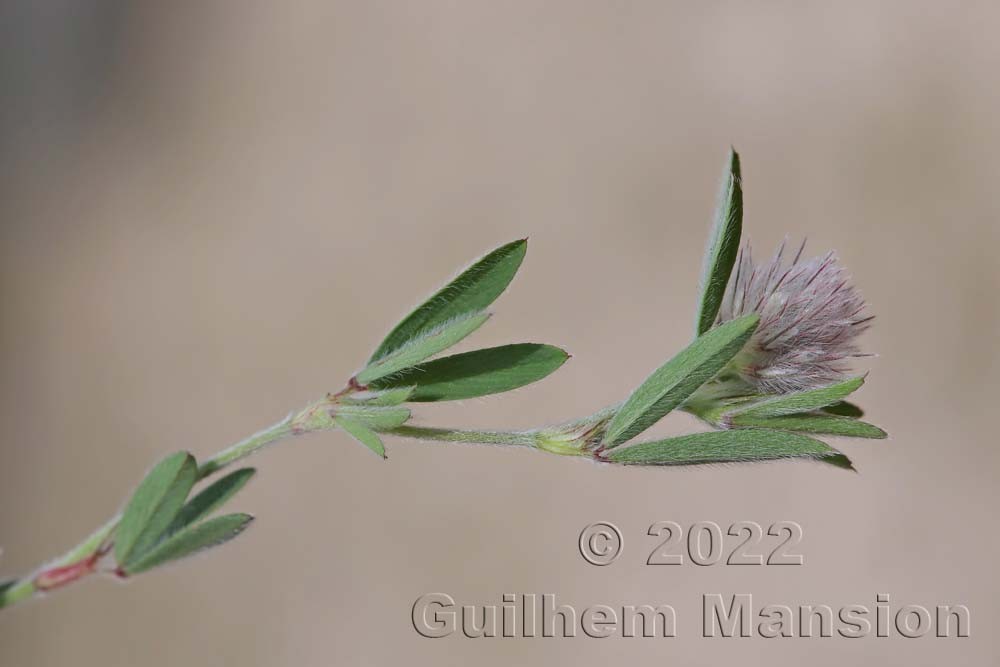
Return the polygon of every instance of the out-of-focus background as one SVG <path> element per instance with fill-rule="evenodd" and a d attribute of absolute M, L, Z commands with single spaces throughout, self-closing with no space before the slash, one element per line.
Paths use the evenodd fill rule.
<path fill-rule="evenodd" d="M 339 433 L 282 443 L 253 460 L 262 471 L 233 507 L 258 515 L 251 531 L 220 550 L 122 586 L 100 578 L 0 614 L 0 663 L 12 667 L 41 665 L 652 664 L 716 665 L 740 659 L 775 665 L 998 664 L 998 581 L 996 397 L 1000 356 L 998 147 L 1000 143 L 999 8 L 991 3 L 783 3 L 429 2 L 141 3 L 5 2 L 0 12 L 3 100 L 0 111 L 0 572 L 16 575 L 57 554 L 112 514 L 155 459 L 180 447 L 204 456 L 342 384 L 399 316 L 475 256 L 516 237 L 531 236 L 526 264 L 474 345 L 530 340 L 564 344 L 575 356 L 561 371 L 539 385 L 500 397 L 421 409 L 423 423 L 520 428 L 578 416 L 624 397 L 649 371 L 689 341 L 701 255 L 719 176 L 730 143 L 744 156 L 747 234 L 764 253 L 782 238 L 807 236 L 814 253 L 837 249 L 878 316 L 864 346 L 880 354 L 858 399 L 891 440 L 841 442 L 860 474 L 809 463 L 671 470 L 618 469 L 524 451 L 392 441 L 385 465 Z M 503 593 L 550 593 L 575 606 L 670 603 L 679 613 L 676 639 L 421 639 L 410 625 L 411 605 L 426 592 L 447 592 L 461 604 L 500 604 Z M 973 620 L 969 639 L 702 639 L 700 595 L 751 592 L 756 603 L 866 605 L 888 592 L 894 605 L 967 604 Z M 651 567 L 643 563 L 657 542 L 645 530 L 657 520 L 802 524 L 803 567 Z M 600 519 L 618 523 L 627 542 L 621 560 L 603 569 L 586 564 L 576 550 L 582 526 Z M 656 433 L 678 433 L 700 428 L 685 415 L 672 415 Z"/>

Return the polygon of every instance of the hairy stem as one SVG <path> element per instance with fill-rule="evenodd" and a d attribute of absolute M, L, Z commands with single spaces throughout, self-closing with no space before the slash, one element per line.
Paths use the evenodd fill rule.
<path fill-rule="evenodd" d="M 403 425 L 382 431 L 386 434 L 428 441 L 509 446 L 532 447 L 559 454 L 582 455 L 581 443 L 593 424 L 603 423 L 616 408 L 610 408 L 587 419 L 571 423 L 563 429 L 507 432 L 487 430 L 467 430 Z M 119 512 L 84 540 L 63 555 L 41 567 L 32 574 L 21 579 L 0 584 L 0 609 L 41 593 L 56 589 L 100 570 L 99 561 L 110 550 L 121 516 Z M 201 463 L 198 470 L 198 479 L 202 481 L 235 462 L 249 456 L 266 446 L 290 436 L 335 428 L 331 412 L 348 390 L 324 398 L 270 426 L 224 449 Z"/>
<path fill-rule="evenodd" d="M 289 415 L 282 421 L 258 432 L 231 446 L 219 452 L 199 465 L 198 474 L 199 481 L 211 475 L 232 463 L 248 456 L 268 445 L 289 436 L 298 433 L 294 424 L 293 415 Z"/>
<path fill-rule="evenodd" d="M 529 431 L 517 432 L 465 430 L 410 426 L 403 425 L 384 432 L 396 436 L 425 440 L 460 443 L 537 447 L 537 433 Z"/>
<path fill-rule="evenodd" d="M 38 569 L 33 574 L 18 580 L 0 585 L 0 609 L 31 597 L 36 594 L 57 588 L 77 580 L 95 571 L 97 557 L 103 554 L 110 542 L 121 518 L 119 512 L 69 551 Z M 311 411 L 307 409 L 295 417 L 291 415 L 274 425 L 258 432 L 221 451 L 201 464 L 198 471 L 198 479 L 205 479 L 232 463 L 250 455 L 267 445 L 292 435 L 318 429 Z"/>

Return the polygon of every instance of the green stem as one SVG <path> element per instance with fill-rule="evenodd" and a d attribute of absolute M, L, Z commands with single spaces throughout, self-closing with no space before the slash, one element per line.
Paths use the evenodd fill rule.
<path fill-rule="evenodd" d="M 37 577 L 43 573 L 67 567 L 84 561 L 98 552 L 111 535 L 117 526 L 122 515 L 118 514 L 92 533 L 84 540 L 64 554 L 43 566 L 34 574 L 16 581 L 0 589 L 0 609 L 28 598 L 41 591 L 37 584 Z"/>
<path fill-rule="evenodd" d="M 411 426 L 404 425 L 383 432 L 397 436 L 425 440 L 460 443 L 537 447 L 537 433 L 530 431 L 516 432 L 464 430 Z"/>
<path fill-rule="evenodd" d="M 298 432 L 292 414 L 282 421 L 258 432 L 231 446 L 219 452 L 199 465 L 198 474 L 199 480 L 207 477 L 236 461 L 248 456 L 268 445 Z"/>
<path fill-rule="evenodd" d="M 97 571 L 98 561 L 110 546 L 121 517 L 119 513 L 62 556 L 46 564 L 27 577 L 12 582 L 0 583 L 0 609 L 31 597 L 38 593 L 57 588 Z M 604 418 L 603 412 L 588 419 L 568 425 L 563 429 L 513 432 L 468 430 L 411 426 L 405 425 L 383 431 L 388 434 L 423 440 L 459 443 L 533 447 L 560 454 L 582 455 L 579 439 L 583 436 L 575 430 L 596 422 L 595 418 Z M 198 480 L 208 478 L 231 464 L 248 456 L 268 445 L 290 436 L 335 428 L 330 409 L 338 401 L 338 395 L 333 395 L 311 404 L 301 411 L 290 415 L 281 421 L 234 444 L 202 462 L 198 471 Z"/>
<path fill-rule="evenodd" d="M 19 602 L 47 589 L 39 584 L 41 578 L 51 578 L 52 573 L 88 563 L 108 544 L 121 518 L 119 512 L 84 540 L 60 557 L 46 564 L 27 577 L 0 585 L 0 608 Z M 290 415 L 276 424 L 258 432 L 221 451 L 201 464 L 198 472 L 199 480 L 207 478 L 227 466 L 254 453 L 265 446 L 291 435 L 317 430 L 317 426 L 326 427 L 317 423 L 315 410 L 308 409 L 297 415 Z M 58 585 L 64 585 L 93 572 L 93 568 L 81 567 L 77 572 L 68 574 Z"/>

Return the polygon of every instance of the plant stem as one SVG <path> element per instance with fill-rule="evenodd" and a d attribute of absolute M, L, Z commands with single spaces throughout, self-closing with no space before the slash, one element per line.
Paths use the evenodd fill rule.
<path fill-rule="evenodd" d="M 38 579 L 46 573 L 84 561 L 91 557 L 98 552 L 117 526 L 121 517 L 119 513 L 66 553 L 42 567 L 34 574 L 17 581 L 0 590 L 0 608 L 7 606 L 28 598 L 45 589 L 39 587 Z"/>
<path fill-rule="evenodd" d="M 198 480 L 204 479 L 232 463 L 248 456 L 262 448 L 287 436 L 297 434 L 297 428 L 294 423 L 293 415 L 289 415 L 284 420 L 258 432 L 231 446 L 219 452 L 199 465 L 198 474 Z"/>
<path fill-rule="evenodd" d="M 93 567 L 82 567 L 61 577 L 53 576 L 75 565 L 96 564 L 95 558 L 109 542 L 121 518 L 122 513 L 118 513 L 84 540 L 63 555 L 41 567 L 31 575 L 7 584 L 0 584 L 0 609 L 31 597 L 38 593 L 65 585 L 93 572 Z M 205 479 L 234 462 L 250 455 L 267 445 L 289 436 L 326 427 L 325 423 L 319 424 L 316 419 L 315 410 L 308 409 L 297 415 L 290 415 L 279 422 L 248 437 L 221 451 L 201 464 L 198 471 L 198 480 Z"/>
<path fill-rule="evenodd" d="M 402 437 L 433 441 L 475 444 L 537 447 L 537 434 L 531 431 L 515 432 L 464 430 L 411 426 L 404 425 L 385 431 L 385 433 Z"/>
<path fill-rule="evenodd" d="M 27 577 L 12 582 L 0 583 L 0 609 L 40 593 L 58 588 L 98 571 L 98 561 L 109 550 L 121 516 L 120 512 L 62 556 L 46 564 Z M 331 411 L 345 391 L 312 403 L 304 409 L 234 444 L 202 462 L 198 470 L 198 479 L 202 480 L 213 475 L 227 466 L 252 454 L 270 444 L 290 436 L 335 428 Z M 541 431 L 521 431 L 517 432 L 466 430 L 411 426 L 404 425 L 383 431 L 387 434 L 416 439 L 443 442 L 531 447 L 561 454 L 580 454 L 578 434 Z M 603 418 L 603 412 L 587 420 L 580 420 L 579 425 L 587 424 L 595 418 Z"/>

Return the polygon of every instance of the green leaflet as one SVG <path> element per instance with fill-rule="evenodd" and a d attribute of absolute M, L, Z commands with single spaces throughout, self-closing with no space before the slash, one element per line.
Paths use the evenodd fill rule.
<path fill-rule="evenodd" d="M 526 253 L 527 239 L 522 239 L 499 247 L 476 262 L 417 308 L 394 328 L 377 348 L 369 361 L 370 364 L 381 359 L 425 333 L 459 316 L 485 309 L 504 291 L 515 275 Z"/>
<path fill-rule="evenodd" d="M 856 472 L 852 462 L 846 455 L 840 453 L 838 454 L 824 457 L 820 460 L 824 463 L 832 465 L 836 467 Z"/>
<path fill-rule="evenodd" d="M 123 568 L 126 574 L 133 575 L 191 555 L 198 551 L 227 542 L 242 532 L 253 519 L 251 515 L 238 513 L 213 518 L 196 525 L 190 525 L 164 540 Z"/>
<path fill-rule="evenodd" d="M 864 411 L 858 406 L 847 401 L 840 401 L 831 405 L 822 408 L 821 411 L 825 413 L 847 417 L 859 418 L 864 416 Z"/>
<path fill-rule="evenodd" d="M 743 201 L 739 155 L 732 149 L 718 199 L 710 242 L 706 252 L 701 285 L 702 292 L 698 309 L 696 330 L 698 335 L 702 335 L 712 327 L 716 320 L 738 251 L 742 228 Z"/>
<path fill-rule="evenodd" d="M 370 386 L 377 389 L 401 385 L 414 387 L 408 400 L 421 402 L 456 400 L 476 397 L 509 391 L 540 380 L 557 370 L 570 356 L 563 350 L 549 345 L 525 343 L 508 345 L 472 351 L 443 358 L 412 367 L 390 377 L 377 380 Z"/>
<path fill-rule="evenodd" d="M 756 417 L 751 415 L 739 414 L 731 417 L 731 424 L 736 427 L 762 428 L 804 432 L 818 434 L 835 435 L 876 439 L 882 439 L 888 436 L 886 432 L 871 424 L 851 418 L 817 413 L 805 413 L 770 417 Z"/>
<path fill-rule="evenodd" d="M 335 417 L 334 422 L 359 442 L 368 448 L 383 459 L 387 459 L 383 443 L 377 434 L 362 423 L 349 419 L 341 417 Z"/>
<path fill-rule="evenodd" d="M 839 452 L 820 441 L 806 436 L 778 431 L 754 430 L 730 430 L 694 434 L 637 444 L 611 451 L 606 458 L 612 462 L 629 465 L 684 465 L 718 463 L 763 461 L 796 457 L 819 458 L 842 456 Z"/>
<path fill-rule="evenodd" d="M 612 420 L 604 437 L 604 444 L 610 448 L 627 441 L 651 426 L 684 401 L 702 385 L 719 372 L 742 348 L 757 327 L 760 319 L 755 313 L 720 325 L 701 336 L 651 375 L 630 396 Z"/>
<path fill-rule="evenodd" d="M 335 408 L 335 415 L 361 424 L 376 431 L 392 429 L 402 425 L 411 417 L 410 409 L 399 406 L 374 406 L 352 405 L 342 405 Z"/>
<path fill-rule="evenodd" d="M 121 565 L 127 564 L 151 547 L 173 520 L 181 508 L 197 477 L 197 465 L 193 456 L 186 452 L 178 452 L 163 459 L 148 473 L 132 496 L 124 511 L 115 539 L 115 559 Z"/>
<path fill-rule="evenodd" d="M 340 399 L 341 403 L 347 405 L 382 406 L 396 406 L 409 400 L 414 388 L 409 386 L 401 386 L 381 391 L 366 391 L 344 397 Z"/>
<path fill-rule="evenodd" d="M 257 472 L 252 468 L 241 468 L 222 477 L 203 489 L 183 506 L 166 531 L 168 535 L 175 533 L 209 515 L 234 496 L 249 480 Z"/>
<path fill-rule="evenodd" d="M 488 313 L 479 312 L 463 315 L 447 321 L 430 330 L 425 330 L 388 354 L 371 363 L 356 376 L 356 381 L 363 386 L 373 381 L 410 367 L 456 344 L 481 326 L 489 317 Z"/>
<path fill-rule="evenodd" d="M 759 402 L 749 404 L 730 413 L 755 417 L 771 417 L 812 411 L 834 404 L 855 391 L 864 383 L 864 377 L 855 377 L 844 381 L 821 388 L 782 395 Z"/>

